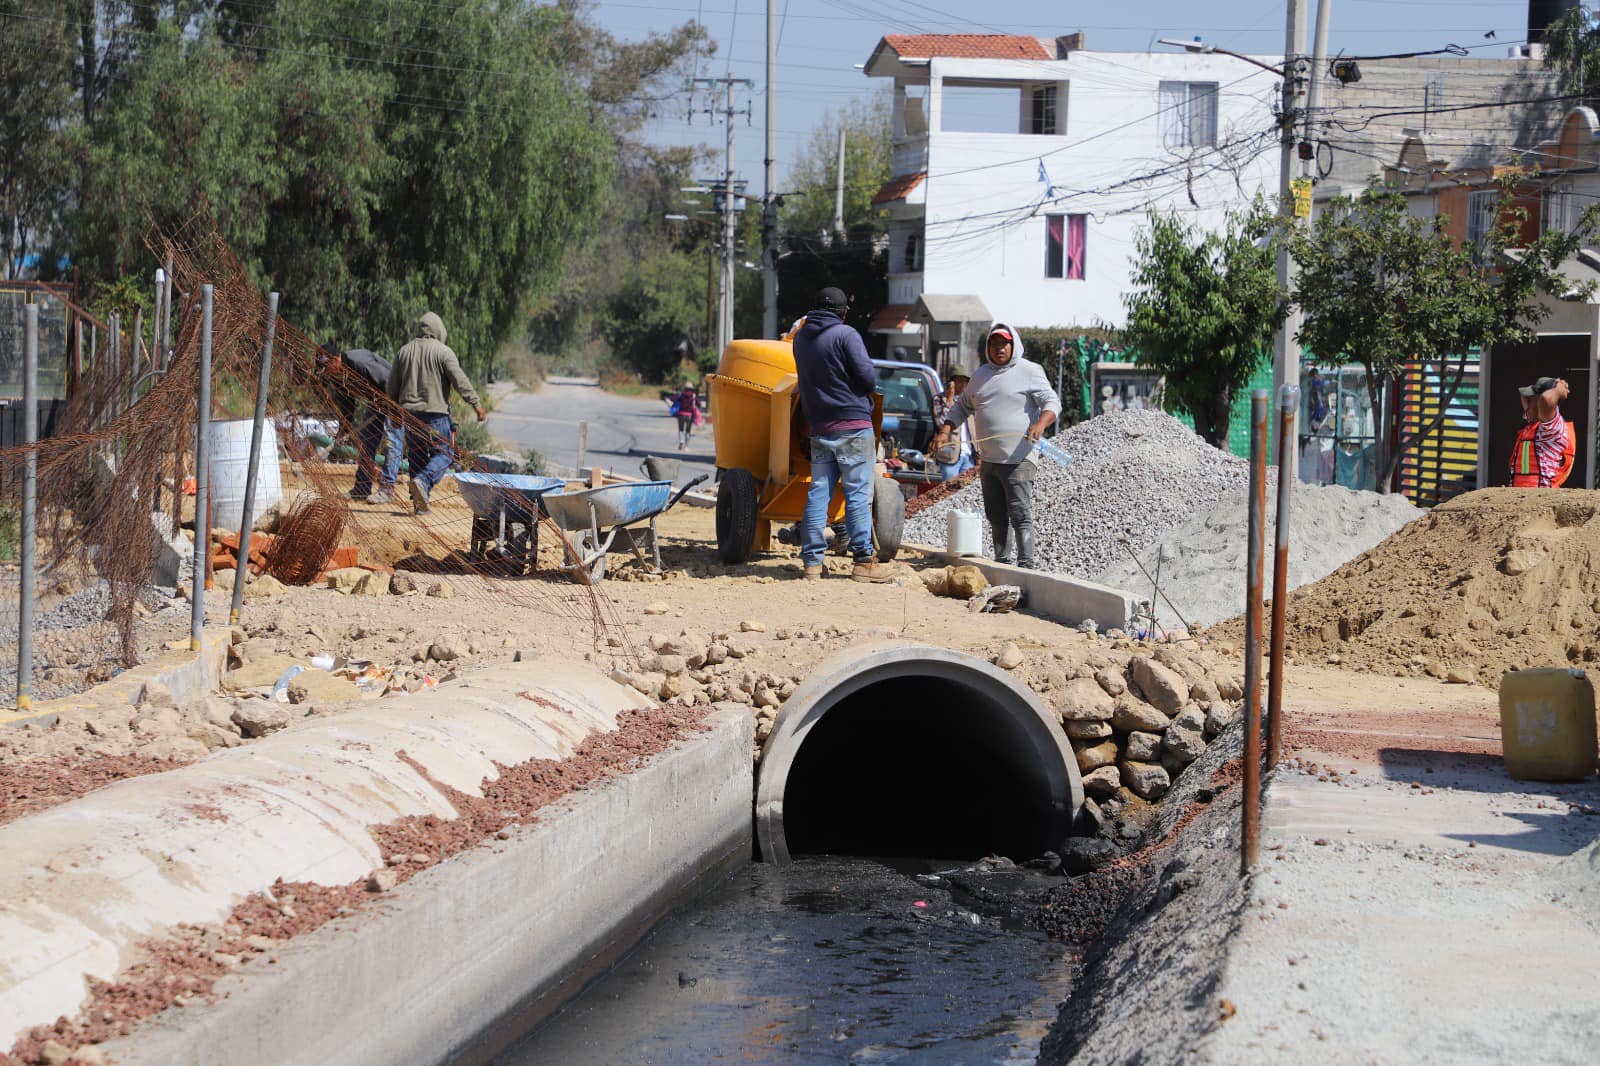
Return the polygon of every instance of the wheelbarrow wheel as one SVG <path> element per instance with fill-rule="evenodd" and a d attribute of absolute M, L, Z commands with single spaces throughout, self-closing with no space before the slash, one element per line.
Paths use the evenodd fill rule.
<path fill-rule="evenodd" d="M 877 561 L 888 562 L 895 557 L 902 543 L 905 518 L 905 500 L 897 483 L 887 478 L 875 478 L 872 509 L 874 539 Z"/>
<path fill-rule="evenodd" d="M 759 509 L 759 492 L 753 475 L 743 468 L 731 468 L 722 473 L 718 488 L 716 503 L 716 531 L 719 556 L 725 563 L 736 564 L 748 561 L 753 553 Z"/>
<path fill-rule="evenodd" d="M 607 558 L 590 530 L 578 530 L 565 533 L 568 551 L 572 558 L 566 568 L 574 582 L 585 585 L 599 584 L 606 575 Z"/>

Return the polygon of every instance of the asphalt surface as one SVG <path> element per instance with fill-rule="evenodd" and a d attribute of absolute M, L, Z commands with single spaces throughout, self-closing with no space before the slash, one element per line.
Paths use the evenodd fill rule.
<path fill-rule="evenodd" d="M 662 400 L 631 398 L 605 392 L 592 380 L 553 377 L 536 393 L 513 391 L 497 393 L 496 407 L 487 423 L 493 437 L 520 455 L 530 448 L 537 449 L 547 462 L 570 468 L 579 467 L 578 444 L 580 424 L 587 423 L 587 446 L 582 466 L 586 469 L 598 466 L 617 473 L 638 476 L 642 461 L 648 454 L 684 460 L 677 482 L 681 483 L 700 474 L 715 474 L 713 446 L 709 422 L 696 429 L 689 450 L 678 452 L 676 423 Z"/>

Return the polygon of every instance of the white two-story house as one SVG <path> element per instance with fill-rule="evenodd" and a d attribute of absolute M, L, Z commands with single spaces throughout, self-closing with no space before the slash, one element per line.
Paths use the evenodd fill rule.
<path fill-rule="evenodd" d="M 871 327 L 910 354 L 943 363 L 931 329 L 917 324 L 917 304 L 972 308 L 975 296 L 992 318 L 1021 326 L 1122 324 L 1137 235 L 1152 208 L 1177 210 L 1204 227 L 1220 226 L 1228 209 L 1242 207 L 1259 193 L 1276 197 L 1279 150 L 1273 110 L 1282 83 L 1276 75 L 1232 56 L 1184 53 L 1104 53 L 1085 50 L 1081 33 L 1054 39 L 993 35 L 887 36 L 880 41 L 865 66 L 867 76 L 893 79 L 893 177 L 876 198 L 889 212 L 889 301 Z"/>

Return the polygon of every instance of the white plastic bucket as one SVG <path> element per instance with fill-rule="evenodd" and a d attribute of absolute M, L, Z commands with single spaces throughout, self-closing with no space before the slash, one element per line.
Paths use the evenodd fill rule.
<path fill-rule="evenodd" d="M 208 433 L 208 475 L 213 527 L 235 530 L 240 528 L 249 462 L 249 455 L 253 423 L 250 419 L 227 421 L 211 421 Z M 276 429 L 270 419 L 264 427 L 254 508 L 256 516 L 281 502 L 283 495 Z"/>
<path fill-rule="evenodd" d="M 968 556 L 980 554 L 982 549 L 981 517 L 978 512 L 953 509 L 947 513 L 947 551 L 954 555 Z"/>

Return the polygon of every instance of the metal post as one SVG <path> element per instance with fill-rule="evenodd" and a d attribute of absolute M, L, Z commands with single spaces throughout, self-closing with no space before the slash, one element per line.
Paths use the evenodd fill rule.
<path fill-rule="evenodd" d="M 1286 637 L 1286 609 L 1289 562 L 1291 507 L 1293 480 L 1289 475 L 1293 468 L 1290 455 L 1297 441 L 1296 425 L 1300 390 L 1287 384 L 1280 392 L 1279 447 L 1279 476 L 1277 500 L 1272 602 L 1266 768 L 1270 772 L 1280 761 L 1282 742 L 1282 703 L 1284 656 Z"/>
<path fill-rule="evenodd" d="M 108 359 L 112 370 L 110 376 L 113 380 L 119 379 L 123 371 L 121 360 L 122 347 L 121 342 L 120 313 L 113 311 L 108 314 Z M 115 402 L 113 401 L 112 407 L 115 414 Z"/>
<path fill-rule="evenodd" d="M 209 519 L 208 452 L 208 430 L 211 400 L 211 379 L 213 312 L 213 287 L 206 283 L 202 288 L 202 330 L 197 395 L 196 438 L 194 448 L 196 476 L 195 537 L 195 555 L 191 623 L 191 650 L 199 653 L 204 622 L 205 567 L 203 553 L 209 555 L 210 530 L 202 526 Z M 181 486 L 175 486 L 175 491 L 181 499 Z"/>
<path fill-rule="evenodd" d="M 265 339 L 262 354 L 254 412 L 252 433 L 239 533 L 238 553 L 229 619 L 230 626 L 238 625 L 244 590 L 249 574 L 249 553 L 259 466 L 261 454 L 279 295 L 273 292 L 268 295 Z"/>
<path fill-rule="evenodd" d="M 763 338 L 775 340 L 778 336 L 778 281 L 777 266 L 775 164 L 776 112 L 775 70 L 776 66 L 776 37 L 775 0 L 766 0 L 766 92 L 763 221 Z"/>
<path fill-rule="evenodd" d="M 722 253 L 719 295 L 718 339 L 717 348 L 719 356 L 733 338 L 734 329 L 736 221 L 734 207 L 733 152 L 734 138 L 734 81 L 729 79 L 725 87 L 725 169 L 722 187 Z"/>
<path fill-rule="evenodd" d="M 578 442 L 577 459 L 575 469 L 581 473 L 585 465 L 587 445 L 587 421 L 580 421 L 578 427 Z"/>
<path fill-rule="evenodd" d="M 845 157 L 847 133 L 841 121 L 838 142 L 834 210 L 832 221 L 832 229 L 835 234 L 842 237 L 844 232 L 844 218 L 843 201 L 845 178 Z"/>
<path fill-rule="evenodd" d="M 23 442 L 27 449 L 24 461 L 21 498 L 20 533 L 20 592 L 18 628 L 17 710 L 30 711 L 33 656 L 34 602 L 36 579 L 36 508 L 38 412 L 38 303 L 29 302 L 25 307 L 24 355 L 23 364 Z"/>
<path fill-rule="evenodd" d="M 1296 163 L 1295 157 L 1296 129 L 1301 120 L 1306 89 L 1304 78 L 1306 23 L 1305 7 L 1300 0 L 1288 0 L 1283 74 L 1280 159 L 1279 215 L 1283 236 L 1277 242 L 1277 279 L 1281 290 L 1287 293 L 1293 291 L 1297 273 L 1286 236 L 1298 223 L 1293 192 Z M 1295 338 L 1301 327 L 1301 315 L 1296 307 L 1292 306 L 1289 313 L 1275 335 L 1274 348 L 1274 392 L 1286 384 L 1299 384 L 1299 345 Z"/>
<path fill-rule="evenodd" d="M 1248 520 L 1248 534 L 1245 671 L 1245 749 L 1243 771 L 1243 808 L 1241 874 L 1247 874 L 1257 861 L 1259 841 L 1261 754 L 1261 662 L 1264 523 L 1268 408 L 1268 391 L 1256 388 L 1252 393 L 1252 420 Z"/>
<path fill-rule="evenodd" d="M 166 261 L 165 270 L 166 282 L 163 295 L 164 306 L 162 316 L 161 325 L 159 366 L 164 373 L 169 368 L 171 355 L 173 276 L 173 258 L 169 255 Z"/>

